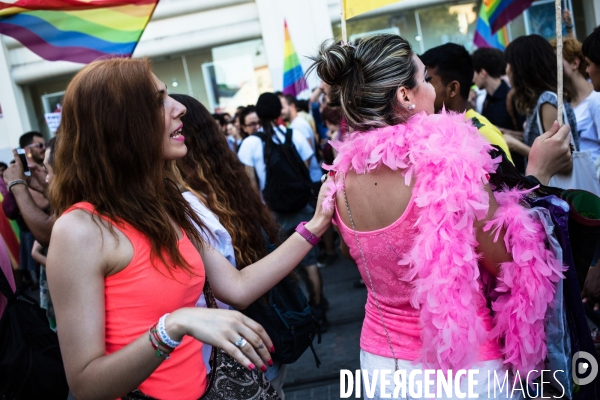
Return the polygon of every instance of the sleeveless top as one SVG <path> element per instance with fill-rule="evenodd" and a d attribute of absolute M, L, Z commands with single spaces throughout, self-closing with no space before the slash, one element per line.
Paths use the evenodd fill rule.
<path fill-rule="evenodd" d="M 205 280 L 204 265 L 199 254 L 186 234 L 178 242 L 178 247 L 183 257 L 193 268 L 194 275 L 190 275 L 180 269 L 173 270 L 171 275 L 159 258 L 154 260 L 154 267 L 151 262 L 151 244 L 145 235 L 126 222 L 115 222 L 104 216 L 99 216 L 114 226 L 128 238 L 132 245 L 134 252 L 132 260 L 123 270 L 105 278 L 105 343 L 107 355 L 116 352 L 141 336 L 147 337 L 149 328 L 159 320 L 161 316 L 183 307 L 193 307 L 202 292 Z M 172 352 L 169 360 L 165 360 L 138 388 L 145 394 L 157 398 L 198 399 L 204 392 L 207 385 L 206 370 L 202 357 L 202 343 L 190 336 L 184 336 L 181 344 Z M 79 209 L 98 215 L 91 203 L 81 202 L 69 208 L 64 214 Z"/>
<path fill-rule="evenodd" d="M 543 133 L 543 126 L 539 127 L 538 122 L 539 110 L 544 103 L 548 103 L 557 108 L 558 100 L 556 94 L 550 91 L 546 91 L 541 94 L 536 103 L 535 107 L 530 114 L 527 115 L 526 121 L 526 125 L 524 133 L 524 143 L 531 147 L 535 139 Z M 563 113 L 564 123 L 570 126 L 572 135 L 576 150 L 579 150 L 579 133 L 577 129 L 577 122 L 574 110 L 569 103 L 565 101 L 563 104 Z"/>
<path fill-rule="evenodd" d="M 357 231 L 358 236 L 373 283 L 374 288 L 395 355 L 399 359 L 414 361 L 418 358 L 422 347 L 420 319 L 420 311 L 411 305 L 410 299 L 414 286 L 414 279 L 407 280 L 409 265 L 398 265 L 413 247 L 414 239 L 419 233 L 415 224 L 418 218 L 413 196 L 400 218 L 385 228 L 367 232 Z M 360 342 L 361 349 L 370 353 L 391 358 L 393 357 L 361 257 L 352 228 L 346 225 L 341 218 L 336 204 L 333 223 L 338 227 L 340 233 L 357 265 L 368 291 L 365 313 Z M 479 362 L 502 358 L 500 346 L 494 341 L 488 340 L 479 348 Z M 483 319 L 487 333 L 492 329 L 493 322 L 485 298 L 482 293 L 475 301 L 478 313 Z"/>
<path fill-rule="evenodd" d="M 547 246 L 547 234 L 544 227 L 520 201 L 527 192 L 517 189 L 500 190 L 494 193 L 499 207 L 485 224 L 484 231 L 490 230 L 498 241 L 501 229 L 505 229 L 504 242 L 513 259 L 501 264 L 495 288 L 489 287 L 483 296 L 475 223 L 488 218 L 490 196 L 486 187 L 500 160 L 491 158 L 488 151 L 491 147 L 472 124 L 464 120 L 464 114 L 447 113 L 444 109 L 440 114 L 417 113 L 403 124 L 378 128 L 365 132 L 356 131 L 331 145 L 339 152 L 333 164 L 324 168 L 335 173 L 335 179 L 327 181 L 322 205 L 325 212 L 337 206 L 334 195 L 343 196 L 345 174 L 352 169 L 358 174 L 366 174 L 382 166 L 399 171 L 407 186 L 414 182 L 411 201 L 401 219 L 388 227 L 371 232 L 361 232 L 359 236 L 382 310 L 397 356 L 414 359 L 428 369 L 469 369 L 481 360 L 498 356 L 498 344 L 507 367 L 522 374 L 543 369 L 547 349 L 545 327 L 546 313 L 553 300 L 556 283 L 564 278 L 562 263 Z M 390 352 L 377 309 L 370 292 L 361 344 L 368 350 L 390 357 Z M 364 267 L 351 230 L 344 226 L 337 213 L 336 219 L 341 233 L 359 267 Z M 494 313 L 492 324 L 485 298 L 489 299 Z"/>

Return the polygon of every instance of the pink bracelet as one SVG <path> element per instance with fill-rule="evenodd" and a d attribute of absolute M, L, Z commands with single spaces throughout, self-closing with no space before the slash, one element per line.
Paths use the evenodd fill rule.
<path fill-rule="evenodd" d="M 308 230 L 305 226 L 308 222 L 302 222 L 296 227 L 295 231 L 297 232 L 312 245 L 314 246 L 318 244 L 320 242 L 321 238 L 316 236 Z"/>

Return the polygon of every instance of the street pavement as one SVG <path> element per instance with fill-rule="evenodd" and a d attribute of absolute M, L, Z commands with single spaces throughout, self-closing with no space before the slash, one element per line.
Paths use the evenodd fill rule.
<path fill-rule="evenodd" d="M 330 307 L 327 314 L 330 324 L 329 330 L 323 334 L 321 344 L 314 345 L 317 354 L 321 361 L 321 366 L 317 368 L 312 352 L 308 349 L 297 362 L 287 367 L 287 372 L 284 389 L 286 400 L 327 400 L 340 398 L 340 369 L 348 369 L 352 371 L 360 368 L 359 345 L 360 333 L 364 316 L 364 309 L 367 293 L 365 288 L 358 289 L 353 287 L 353 283 L 361 277 L 354 263 L 340 256 L 333 265 L 320 269 L 323 278 L 324 294 L 330 303 Z"/>

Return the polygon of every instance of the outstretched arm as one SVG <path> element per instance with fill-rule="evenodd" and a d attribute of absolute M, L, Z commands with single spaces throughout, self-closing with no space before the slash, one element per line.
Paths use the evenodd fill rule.
<path fill-rule="evenodd" d="M 273 252 L 266 257 L 240 271 L 231 268 L 227 260 L 219 253 L 210 247 L 206 246 L 201 251 L 206 270 L 207 276 L 216 297 L 222 301 L 239 309 L 244 309 L 274 286 L 293 270 L 313 247 L 306 239 L 296 232 Z M 333 211 L 324 213 L 321 206 L 327 184 L 324 184 L 319 195 L 319 202 L 315 214 L 305 227 L 316 236 L 321 237 L 330 225 Z"/>

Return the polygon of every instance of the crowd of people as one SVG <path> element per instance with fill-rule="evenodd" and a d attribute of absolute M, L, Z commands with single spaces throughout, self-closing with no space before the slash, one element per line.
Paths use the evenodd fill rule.
<path fill-rule="evenodd" d="M 19 226 L 19 265 L 12 268 L 5 248 L 0 242 L 0 264 L 11 285 L 38 288 L 51 328 L 57 331 L 69 386 L 74 398 L 157 398 L 199 399 L 208 389 L 211 348 L 221 349 L 247 370 L 263 372 L 280 399 L 287 366 L 274 357 L 273 341 L 262 326 L 241 313 L 295 270 L 305 283 L 310 307 L 323 332 L 328 328 L 328 306 L 319 269 L 336 261 L 338 239 L 341 253 L 356 264 L 368 293 L 360 344 L 361 367 L 366 370 L 478 369 L 502 376 L 541 367 L 546 353 L 544 322 L 557 284 L 564 276 L 563 260 L 550 248 L 546 227 L 524 204 L 522 191 L 489 185 L 501 159 L 511 163 L 530 183 L 552 186 L 554 176 L 578 174 L 583 167 L 600 177 L 600 26 L 581 44 L 574 37 L 564 39 L 564 125 L 559 127 L 555 46 L 536 34 L 514 39 L 504 51 L 482 48 L 470 55 L 462 45 L 447 43 L 418 55 L 402 36 L 386 34 L 369 36 L 352 43 L 324 43 L 313 59 L 313 68 L 322 83 L 306 101 L 280 93 L 262 93 L 254 105 L 239 107 L 234 115 L 213 113 L 191 96 L 167 93 L 167 87 L 153 73 L 147 59 L 113 59 L 91 62 L 72 79 L 65 93 L 59 131 L 47 144 L 41 132 L 26 132 L 18 142 L 30 161 L 24 166 L 15 149 L 12 165 L 0 165 L 3 214 Z M 583 296 L 598 309 L 600 301 L 599 266 L 591 265 Z M 589 165 L 573 165 L 573 153 L 590 152 Z M 485 397 L 492 382 L 481 378 L 474 391 Z M 218 308 L 211 308 L 208 293 L 214 293 Z M 536 282 L 536 291 L 527 290 L 528 282 Z"/>

